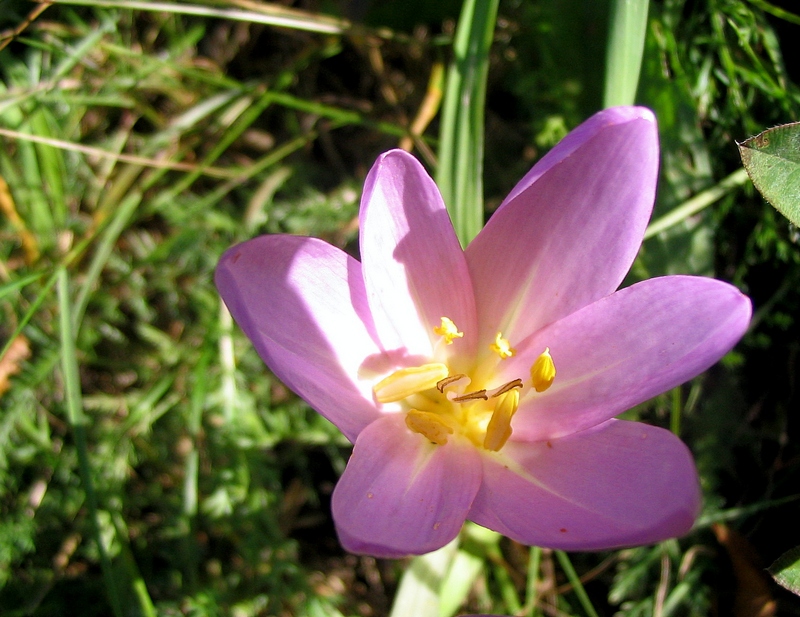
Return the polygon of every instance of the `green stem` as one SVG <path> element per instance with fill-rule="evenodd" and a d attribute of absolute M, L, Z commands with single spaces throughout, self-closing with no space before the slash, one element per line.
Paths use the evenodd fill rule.
<path fill-rule="evenodd" d="M 681 387 L 677 386 L 671 390 L 671 404 L 670 427 L 671 432 L 677 436 L 680 436 L 681 418 L 682 409 L 681 400 Z"/>

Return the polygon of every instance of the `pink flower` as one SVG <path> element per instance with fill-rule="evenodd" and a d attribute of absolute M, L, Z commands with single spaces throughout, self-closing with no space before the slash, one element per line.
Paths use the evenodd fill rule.
<path fill-rule="evenodd" d="M 355 443 L 351 459 L 334 492 L 331 505 L 340 540 L 349 551 L 389 557 L 433 551 L 454 538 L 467 518 L 525 544 L 571 550 L 590 550 L 651 543 L 688 532 L 699 510 L 700 492 L 692 456 L 680 440 L 664 429 L 613 417 L 701 373 L 730 349 L 748 328 L 751 302 L 732 286 L 712 279 L 686 276 L 655 278 L 615 292 L 636 256 L 653 205 L 658 169 L 657 128 L 651 112 L 640 108 L 617 108 L 600 112 L 572 132 L 524 177 L 465 251 L 461 249 L 437 188 L 418 162 L 402 150 L 382 154 L 366 178 L 360 213 L 360 262 L 319 239 L 281 235 L 263 236 L 233 247 L 222 258 L 216 274 L 217 287 L 233 315 L 274 373 Z"/>

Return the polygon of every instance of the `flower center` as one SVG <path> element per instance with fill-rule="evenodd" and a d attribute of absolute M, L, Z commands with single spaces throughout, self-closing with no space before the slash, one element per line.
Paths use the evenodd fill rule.
<path fill-rule="evenodd" d="M 453 434 L 464 435 L 476 446 L 492 451 L 500 451 L 512 434 L 511 421 L 519 406 L 520 394 L 526 385 L 520 377 L 492 388 L 470 388 L 472 381 L 468 374 L 452 373 L 446 364 L 437 362 L 426 364 L 398 369 L 373 386 L 374 397 L 380 404 L 401 402 L 404 408 L 406 425 L 411 430 L 422 435 L 434 444 L 445 445 Z M 551 386 L 556 374 L 555 366 L 548 347 L 535 361 L 530 370 L 530 386 L 537 392 L 543 392 Z M 441 317 L 441 324 L 432 330 L 448 345 L 464 335 L 448 317 Z M 496 353 L 501 361 L 516 354 L 509 341 L 498 332 L 490 349 Z"/>

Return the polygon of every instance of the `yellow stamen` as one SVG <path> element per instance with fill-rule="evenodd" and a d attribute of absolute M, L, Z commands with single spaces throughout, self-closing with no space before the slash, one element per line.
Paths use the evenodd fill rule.
<path fill-rule="evenodd" d="M 495 408 L 487 427 L 483 445 L 485 449 L 493 451 L 498 451 L 504 446 L 506 442 L 512 434 L 511 423 L 511 419 L 518 409 L 519 401 L 519 390 L 514 388 L 501 395 Z"/>
<path fill-rule="evenodd" d="M 556 368 L 548 346 L 543 353 L 538 357 L 531 368 L 531 378 L 534 389 L 538 392 L 543 392 L 549 388 L 552 384 L 556 375 Z"/>
<path fill-rule="evenodd" d="M 454 338 L 460 338 L 464 336 L 464 333 L 459 331 L 453 321 L 446 317 L 441 317 L 441 325 L 434 328 L 434 332 L 438 335 L 444 337 L 446 344 L 451 345 Z"/>
<path fill-rule="evenodd" d="M 502 360 L 514 356 L 516 352 L 511 346 L 509 341 L 501 336 L 503 335 L 498 331 L 494 343 L 490 345 L 490 348 L 498 354 Z"/>
<path fill-rule="evenodd" d="M 453 428 L 446 423 L 439 414 L 412 409 L 406 414 L 405 423 L 409 429 L 424 436 L 432 442 L 438 445 L 445 445 L 448 440 L 448 435 L 453 434 Z"/>
<path fill-rule="evenodd" d="M 437 383 L 448 376 L 448 367 L 438 362 L 415 367 L 401 368 L 385 378 L 372 388 L 378 403 L 388 403 L 402 400 L 413 394 L 436 387 Z"/>

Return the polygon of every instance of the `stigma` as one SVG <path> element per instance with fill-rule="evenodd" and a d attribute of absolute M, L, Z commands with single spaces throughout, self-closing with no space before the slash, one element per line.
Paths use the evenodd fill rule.
<path fill-rule="evenodd" d="M 442 316 L 441 319 L 441 325 L 433 328 L 435 334 L 442 336 L 446 344 L 448 345 L 452 344 L 454 338 L 462 338 L 465 334 L 459 331 L 454 322 L 450 318 Z"/>
<path fill-rule="evenodd" d="M 494 343 L 490 345 L 490 349 L 498 354 L 502 360 L 514 356 L 516 352 L 511 346 L 510 342 L 506 338 L 502 337 L 502 333 L 498 332 L 496 335 Z"/>

